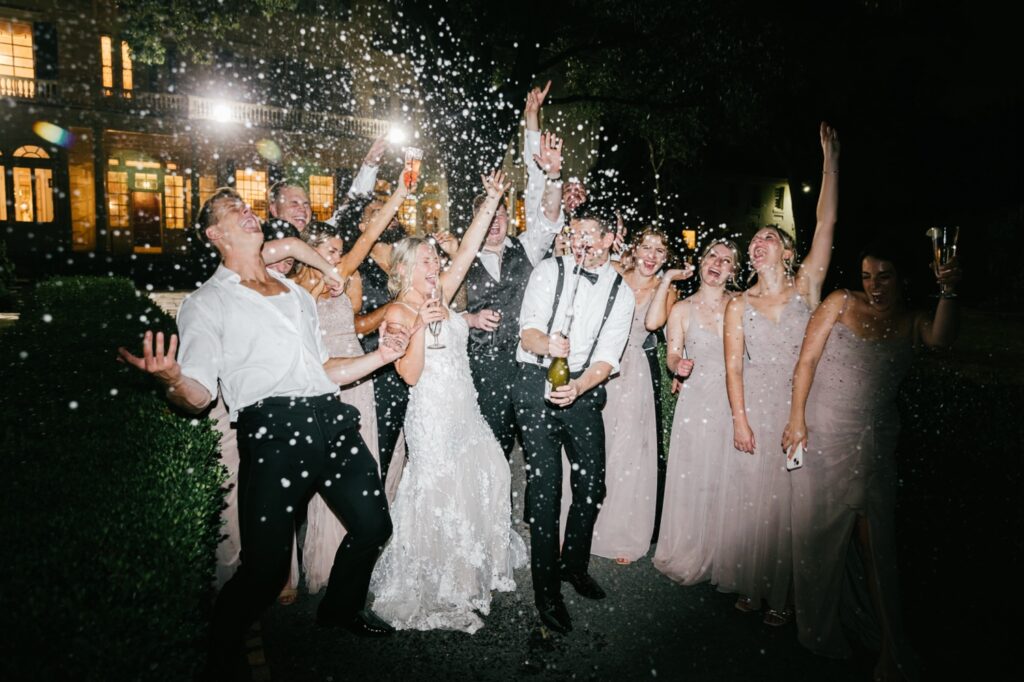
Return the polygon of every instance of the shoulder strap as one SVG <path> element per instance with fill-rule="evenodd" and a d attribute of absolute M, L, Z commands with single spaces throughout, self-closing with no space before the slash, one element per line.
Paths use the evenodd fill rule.
<path fill-rule="evenodd" d="M 602 320 L 583 367 L 584 372 L 589 366 L 602 330 L 612 310 L 620 288 L 621 283 L 623 279 L 621 274 L 617 274 L 612 286 L 611 293 L 608 299 Z"/>
<path fill-rule="evenodd" d="M 547 324 L 546 334 L 550 336 L 558 307 L 565 278 L 565 268 L 562 258 L 555 258 L 557 265 L 558 272 L 556 290 L 551 315 Z M 543 356 L 537 355 L 538 362 L 543 362 Z"/>

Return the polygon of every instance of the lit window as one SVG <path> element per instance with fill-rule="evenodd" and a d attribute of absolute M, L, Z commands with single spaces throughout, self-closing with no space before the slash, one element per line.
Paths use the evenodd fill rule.
<path fill-rule="evenodd" d="M 785 186 L 777 186 L 774 191 L 774 209 L 780 211 L 784 209 L 785 190 Z"/>
<path fill-rule="evenodd" d="M 216 192 L 217 186 L 217 180 L 215 175 L 199 175 L 199 205 L 201 206 Z"/>
<path fill-rule="evenodd" d="M 107 90 L 104 94 L 109 95 L 113 88 L 113 63 L 112 44 L 111 37 L 105 35 L 100 37 L 101 43 L 102 87 Z"/>
<path fill-rule="evenodd" d="M 235 171 L 235 176 L 236 183 L 235 188 L 254 213 L 263 220 L 267 220 L 267 191 L 266 172 L 249 169 Z"/>
<path fill-rule="evenodd" d="M 33 158 L 46 159 L 51 157 L 40 147 L 33 145 L 27 145 L 17 148 L 13 155 L 14 157 Z"/>
<path fill-rule="evenodd" d="M 130 49 L 126 41 L 121 41 L 121 62 L 122 84 L 122 89 L 127 92 L 133 90 L 133 85 L 132 62 L 130 53 Z"/>
<path fill-rule="evenodd" d="M 417 204 L 415 199 L 410 198 L 405 200 L 400 207 L 398 217 L 399 223 L 405 228 L 408 233 L 415 233 L 417 224 Z"/>
<path fill-rule="evenodd" d="M 134 175 L 134 185 L 132 189 L 142 191 L 158 191 L 158 175 L 155 173 L 146 173 L 136 172 Z"/>
<path fill-rule="evenodd" d="M 185 225 L 185 184 L 183 176 L 173 175 L 165 175 L 164 181 L 165 185 L 165 227 L 169 229 L 183 229 Z"/>
<path fill-rule="evenodd" d="M 108 171 L 107 176 L 108 220 L 109 228 L 127 228 L 129 224 L 128 196 L 128 176 L 126 171 Z"/>
<path fill-rule="evenodd" d="M 689 229 L 682 229 L 682 238 L 688 249 L 692 250 L 696 250 L 696 231 Z"/>
<path fill-rule="evenodd" d="M 311 175 L 309 178 L 309 196 L 313 213 L 316 219 L 322 221 L 326 221 L 332 216 L 334 209 L 334 178 L 330 176 L 323 176 Z"/>
<path fill-rule="evenodd" d="M 32 25 L 28 23 L 0 20 L 0 76 L 35 79 Z M 0 89 L 0 95 L 15 95 L 13 84 L 4 84 Z M 12 91 L 8 92 L 9 87 Z"/>

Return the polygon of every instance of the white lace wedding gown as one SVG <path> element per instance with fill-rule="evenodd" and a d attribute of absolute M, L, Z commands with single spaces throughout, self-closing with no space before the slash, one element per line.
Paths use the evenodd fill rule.
<path fill-rule="evenodd" d="M 438 336 L 445 349 L 429 349 L 434 337 L 426 332 L 425 366 L 418 382 L 412 387 L 404 426 L 408 458 L 391 511 L 395 531 L 377 563 L 371 582 L 375 612 L 398 629 L 449 629 L 472 633 L 484 625 L 480 616 L 489 614 L 492 590 L 514 591 L 513 569 L 525 565 L 527 557 L 524 542 L 511 527 L 510 496 L 511 474 L 502 449 L 479 412 L 466 349 L 468 326 L 461 316 L 453 312 Z"/>

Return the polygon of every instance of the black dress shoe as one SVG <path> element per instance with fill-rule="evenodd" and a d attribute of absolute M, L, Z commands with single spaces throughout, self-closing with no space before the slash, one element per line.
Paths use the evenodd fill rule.
<path fill-rule="evenodd" d="M 570 616 L 563 600 L 560 598 L 549 603 L 538 605 L 538 613 L 543 624 L 552 630 L 560 634 L 566 634 L 572 630 L 572 625 Z"/>
<path fill-rule="evenodd" d="M 587 572 L 573 573 L 563 571 L 561 575 L 561 580 L 569 583 L 573 586 L 577 593 L 586 598 L 593 599 L 602 599 L 606 597 L 606 593 L 594 579 Z"/>
<path fill-rule="evenodd" d="M 365 609 L 348 618 L 338 618 L 318 612 L 317 623 L 323 627 L 341 627 L 358 636 L 365 637 L 384 637 L 395 633 L 395 628 L 381 619 L 369 609 Z"/>

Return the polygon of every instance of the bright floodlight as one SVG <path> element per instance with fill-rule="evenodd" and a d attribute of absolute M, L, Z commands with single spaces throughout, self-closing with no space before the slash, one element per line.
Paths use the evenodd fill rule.
<path fill-rule="evenodd" d="M 408 135 L 402 127 L 398 125 L 392 125 L 388 133 L 388 139 L 391 144 L 402 144 L 407 141 Z"/>
<path fill-rule="evenodd" d="M 232 111 L 230 106 L 224 103 L 219 103 L 214 105 L 212 112 L 212 119 L 219 122 L 227 122 L 231 120 L 232 116 Z"/>

